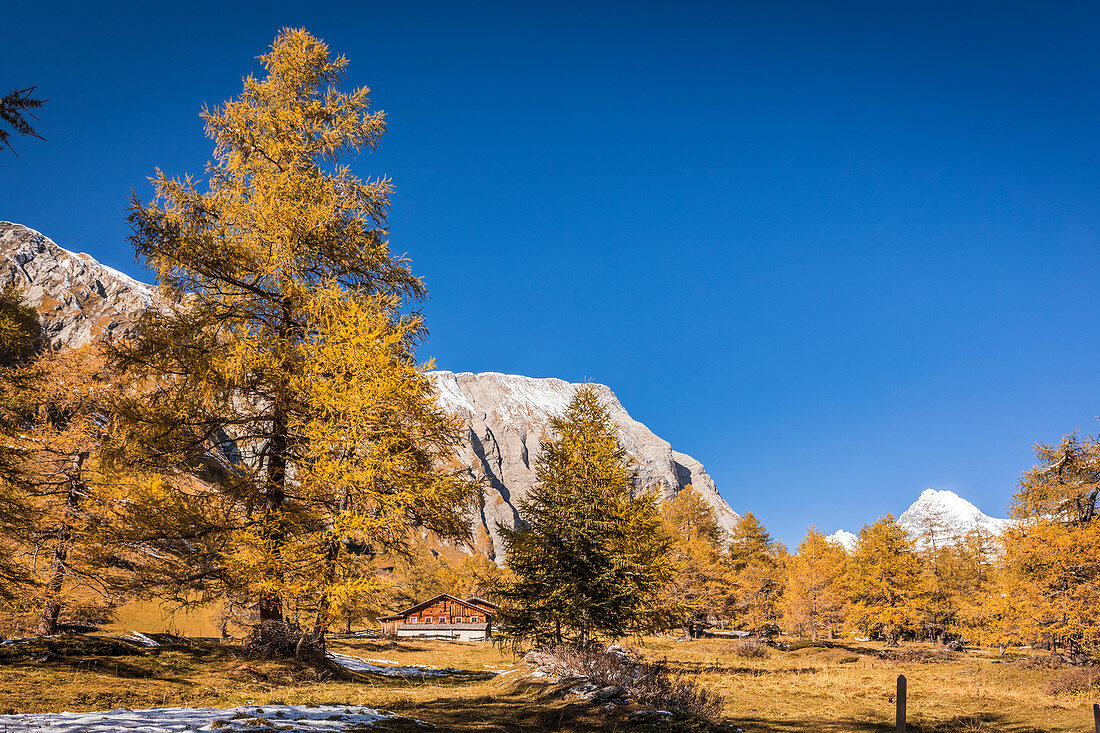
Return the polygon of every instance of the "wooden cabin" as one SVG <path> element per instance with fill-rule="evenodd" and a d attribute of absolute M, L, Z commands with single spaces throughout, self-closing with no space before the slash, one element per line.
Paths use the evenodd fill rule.
<path fill-rule="evenodd" d="M 381 626 L 383 635 L 402 638 L 407 637 L 435 638 L 468 641 L 486 641 L 491 639 L 493 617 L 498 606 L 484 599 L 473 597 L 463 600 L 448 594 L 443 594 L 392 615 L 376 618 Z"/>

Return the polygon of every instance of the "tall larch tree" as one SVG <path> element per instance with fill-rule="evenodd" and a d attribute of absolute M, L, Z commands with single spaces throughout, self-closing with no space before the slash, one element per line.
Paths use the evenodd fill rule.
<path fill-rule="evenodd" d="M 857 545 L 847 564 L 846 584 L 848 596 L 847 622 L 870 636 L 881 638 L 896 644 L 903 635 L 916 633 L 919 624 L 918 599 L 922 589 L 921 564 L 914 541 L 892 515 L 888 514 L 860 531 Z"/>
<path fill-rule="evenodd" d="M 14 419 L 21 428 L 10 438 L 20 457 L 14 484 L 31 519 L 12 532 L 26 554 L 33 558 L 30 566 L 35 585 L 25 600 L 32 600 L 38 611 L 35 632 L 39 635 L 57 634 L 64 607 L 75 589 L 82 589 L 84 598 L 98 596 L 104 607 L 115 603 L 109 582 L 111 559 L 106 525 L 115 496 L 115 478 L 102 470 L 101 447 L 106 437 L 106 413 L 111 387 L 104 375 L 103 360 L 95 344 L 58 352 L 46 351 L 26 367 L 29 383 L 14 392 L 4 406 L 4 422 Z"/>
<path fill-rule="evenodd" d="M 843 618 L 844 602 L 844 574 L 848 555 L 842 546 L 829 541 L 811 525 L 794 554 L 789 557 L 786 564 L 786 590 L 783 600 L 783 616 L 786 627 L 803 637 L 809 636 L 816 641 L 823 632 L 831 639 Z"/>
<path fill-rule="evenodd" d="M 1095 436 L 1065 435 L 1058 445 L 1038 444 L 1036 450 L 1037 464 L 1022 475 L 1011 509 L 1012 524 L 1003 535 L 1004 591 L 1015 608 L 1002 610 L 1006 619 L 1017 618 L 1017 623 L 1006 623 L 1005 632 L 1015 629 L 1030 638 L 1073 655 L 1094 654 L 1100 651 L 1100 496 L 1100 442 Z"/>
<path fill-rule="evenodd" d="M 344 598 L 359 604 L 375 582 L 369 558 L 380 551 L 400 551 L 411 526 L 428 527 L 444 537 L 462 539 L 467 533 L 466 515 L 477 486 L 438 468 L 457 440 L 458 423 L 438 408 L 429 382 L 413 355 L 424 332 L 422 317 L 407 307 L 425 295 L 424 285 L 390 249 L 385 226 L 392 186 L 388 178 L 359 179 L 343 161 L 347 155 L 376 149 L 386 129 L 384 113 L 371 111 L 366 87 L 342 92 L 348 61 L 304 30 L 284 29 L 260 60 L 265 74 L 245 77 L 242 95 L 202 113 L 207 135 L 216 143 L 203 192 L 192 178 L 176 179 L 157 171 L 153 202 L 132 201 L 130 216 L 136 253 L 157 275 L 168 305 L 146 311 L 134 339 L 113 344 L 113 363 L 123 376 L 128 396 L 116 405 L 118 461 L 161 472 L 130 516 L 135 553 L 145 543 L 149 559 L 143 578 L 183 602 L 227 595 L 255 612 L 261 634 L 283 627 L 288 613 L 318 634 L 337 617 Z"/>
<path fill-rule="evenodd" d="M 742 516 L 730 533 L 730 542 L 725 560 L 728 572 L 729 594 L 726 601 L 732 618 L 737 625 L 752 631 L 766 631 L 777 627 L 784 584 L 783 562 L 786 556 L 785 548 L 773 540 L 764 526 L 754 514 L 750 512 Z"/>
<path fill-rule="evenodd" d="M 588 644 L 598 637 L 615 638 L 647 628 L 658 609 L 659 592 L 672 576 L 673 567 L 669 553 L 671 541 L 663 529 L 655 498 L 649 493 L 636 494 L 636 473 L 618 438 L 617 429 L 595 390 L 587 386 L 579 388 L 563 414 L 550 422 L 555 436 L 543 443 L 536 462 L 537 485 L 520 504 L 521 523 L 513 528 L 499 527 L 513 578 L 498 594 L 503 603 L 497 619 L 515 642 Z"/>
<path fill-rule="evenodd" d="M 41 349 L 42 335 L 37 313 L 22 302 L 22 290 L 10 286 L 0 290 L 0 605 L 25 599 L 27 589 L 33 586 L 33 578 L 20 558 L 25 547 L 17 543 L 16 538 L 22 529 L 34 521 L 33 511 L 22 488 L 23 472 L 26 467 L 19 437 L 26 429 L 25 413 L 16 407 L 21 403 L 21 395 L 38 388 L 40 371 L 28 367 Z"/>
<path fill-rule="evenodd" d="M 722 562 L 726 535 L 718 522 L 713 509 L 692 486 L 688 485 L 671 500 L 662 504 L 661 513 L 668 533 L 673 539 L 671 550 L 676 569 L 675 577 L 661 590 L 661 611 L 668 617 L 668 626 L 681 625 L 685 635 L 695 639 L 712 620 L 717 621 L 722 615 L 724 599 L 727 595 L 726 570 Z"/>
<path fill-rule="evenodd" d="M 950 548 L 949 563 L 950 574 L 948 587 L 954 610 L 954 618 L 949 630 L 968 642 L 980 644 L 990 643 L 996 640 L 991 616 L 996 605 L 995 598 L 996 588 L 1002 567 L 1000 563 L 1000 538 L 981 526 L 975 526 L 965 534 Z"/>

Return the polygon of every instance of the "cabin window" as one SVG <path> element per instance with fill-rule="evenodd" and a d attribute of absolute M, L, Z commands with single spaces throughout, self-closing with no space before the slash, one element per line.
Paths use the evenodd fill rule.
<path fill-rule="evenodd" d="M 418 618 L 415 616 L 413 616 L 408 618 L 407 622 L 411 624 L 415 624 L 418 623 Z"/>
<path fill-rule="evenodd" d="M 475 616 L 471 618 L 471 623 L 480 623 L 480 617 Z"/>

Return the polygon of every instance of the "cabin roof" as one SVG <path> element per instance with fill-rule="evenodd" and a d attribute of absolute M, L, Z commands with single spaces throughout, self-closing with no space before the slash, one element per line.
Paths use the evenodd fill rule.
<path fill-rule="evenodd" d="M 467 604 L 480 605 L 492 610 L 499 608 L 499 604 L 494 603 L 478 596 L 472 596 L 465 601 Z"/>
<path fill-rule="evenodd" d="M 400 619 L 411 613 L 418 611 L 439 601 L 445 599 L 454 601 L 468 607 L 483 611 L 497 608 L 496 604 L 480 599 L 463 600 L 454 596 L 444 593 L 436 596 L 432 598 L 391 615 L 376 618 L 378 622 L 392 621 Z"/>

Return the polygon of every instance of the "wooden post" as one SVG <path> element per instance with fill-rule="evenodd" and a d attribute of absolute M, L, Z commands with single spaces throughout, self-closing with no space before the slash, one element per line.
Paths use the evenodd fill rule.
<path fill-rule="evenodd" d="M 1100 733 L 1100 704 L 1093 704 L 1094 721 L 1096 733 Z"/>
<path fill-rule="evenodd" d="M 896 712 L 896 729 L 897 733 L 906 733 L 906 689 L 907 681 L 905 675 L 899 675 L 897 679 Z"/>

